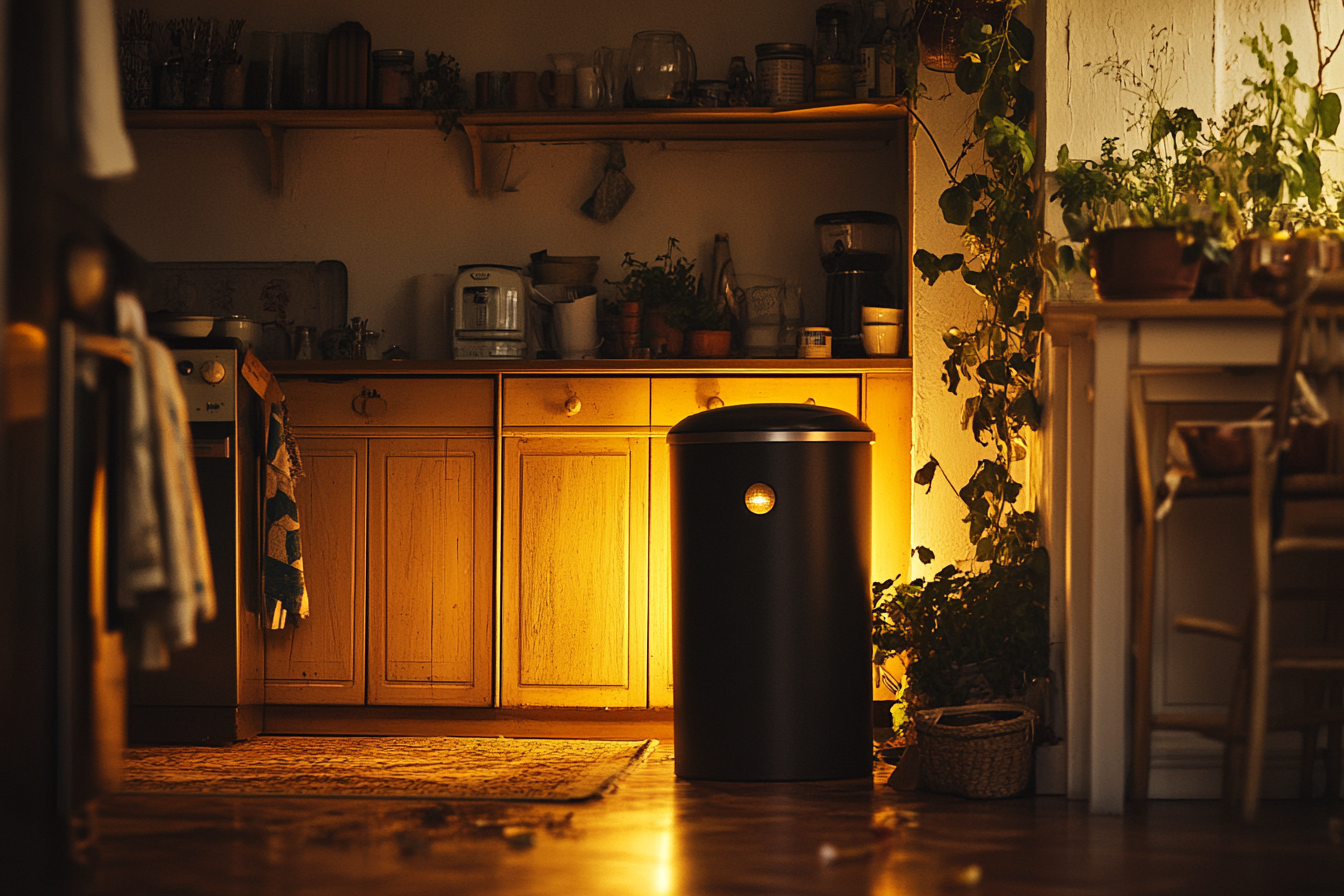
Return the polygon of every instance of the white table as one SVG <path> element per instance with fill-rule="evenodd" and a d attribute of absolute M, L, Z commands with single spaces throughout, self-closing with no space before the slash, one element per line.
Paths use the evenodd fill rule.
<path fill-rule="evenodd" d="M 1066 792 L 1070 798 L 1087 800 L 1092 814 L 1120 814 L 1124 810 L 1131 734 L 1131 535 L 1130 490 L 1134 477 L 1129 426 L 1132 376 L 1143 373 L 1143 400 L 1228 400 L 1236 390 L 1247 390 L 1246 400 L 1260 400 L 1266 376 L 1232 377 L 1211 370 L 1226 367 L 1270 368 L 1277 363 L 1282 314 L 1276 306 L 1260 300 L 1154 301 L 1047 303 L 1041 374 L 1045 421 L 1041 503 L 1052 566 L 1052 642 L 1064 642 L 1061 670 L 1064 724 L 1056 726 L 1065 740 Z"/>

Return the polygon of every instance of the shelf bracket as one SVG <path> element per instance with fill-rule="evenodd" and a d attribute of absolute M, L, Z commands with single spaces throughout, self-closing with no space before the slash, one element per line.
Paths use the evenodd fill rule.
<path fill-rule="evenodd" d="M 268 122 L 259 120 L 256 125 L 266 140 L 269 160 L 270 180 L 270 190 L 273 195 L 281 195 L 283 186 L 283 147 L 284 127 Z"/>
<path fill-rule="evenodd" d="M 469 124 L 462 125 L 468 139 L 471 150 L 474 182 L 474 188 L 477 195 L 482 194 L 484 185 L 483 168 L 484 164 L 482 138 L 478 128 Z"/>

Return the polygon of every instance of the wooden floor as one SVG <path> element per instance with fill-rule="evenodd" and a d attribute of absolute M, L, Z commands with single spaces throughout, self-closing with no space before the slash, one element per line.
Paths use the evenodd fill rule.
<path fill-rule="evenodd" d="M 1337 803 L 1268 802 L 1257 825 L 1247 829 L 1211 802 L 1153 802 L 1122 819 L 1089 817 L 1083 805 L 1052 796 L 983 802 L 891 790 L 882 784 L 890 768 L 878 767 L 874 781 L 777 785 L 693 783 L 674 778 L 671 749 L 664 745 L 610 797 L 585 804 L 508 804 L 435 801 L 118 796 L 103 800 L 99 847 L 74 891 L 79 894 L 238 894 L 244 896 L 447 894 L 532 894 L 650 896 L 669 894 L 995 894 L 1344 894 L 1344 809 Z"/>

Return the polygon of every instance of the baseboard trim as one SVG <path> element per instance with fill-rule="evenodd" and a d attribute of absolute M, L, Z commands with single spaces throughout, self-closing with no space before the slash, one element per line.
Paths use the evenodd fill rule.
<path fill-rule="evenodd" d="M 1149 792 L 1149 799 L 1216 799 L 1221 798 L 1223 750 L 1222 743 L 1189 731 L 1153 731 Z M 1267 799 L 1298 798 L 1300 741 L 1296 732 L 1271 732 L 1267 739 L 1262 794 Z M 1318 762 L 1315 772 L 1317 791 L 1324 792 L 1324 769 Z"/>
<path fill-rule="evenodd" d="M 673 711 L 669 709 L 496 709 L 490 708 L 283 705 L 267 705 L 261 733 L 276 735 L 311 735 L 490 736 L 605 739 L 655 739 L 669 742 L 673 736 Z"/>

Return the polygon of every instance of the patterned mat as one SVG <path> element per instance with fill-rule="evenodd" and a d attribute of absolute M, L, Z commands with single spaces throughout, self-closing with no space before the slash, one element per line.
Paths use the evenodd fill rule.
<path fill-rule="evenodd" d="M 218 794 L 262 796 L 403 797 L 438 799 L 573 801 L 599 798 L 654 751 L 658 741 L 615 741 L 449 737 L 262 737 L 228 747 L 148 747 L 127 749 L 123 792 L 145 793 Z"/>

